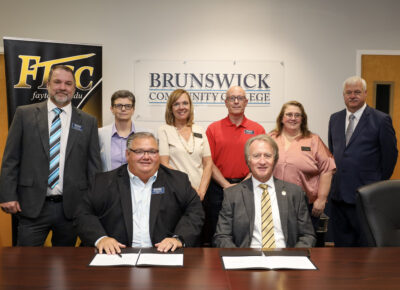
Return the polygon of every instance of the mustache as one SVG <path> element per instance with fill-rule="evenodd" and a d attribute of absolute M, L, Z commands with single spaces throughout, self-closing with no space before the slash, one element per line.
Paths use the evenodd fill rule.
<path fill-rule="evenodd" d="M 57 89 L 56 94 L 63 94 L 67 95 L 67 91 L 65 90 L 58 90 Z"/>

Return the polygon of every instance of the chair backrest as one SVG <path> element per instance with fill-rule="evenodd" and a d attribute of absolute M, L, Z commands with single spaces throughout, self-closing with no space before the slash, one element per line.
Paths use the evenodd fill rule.
<path fill-rule="evenodd" d="M 391 246 L 400 246 L 400 180 L 388 180 L 367 185 L 359 188 L 357 195 L 357 209 L 361 224 L 369 245 L 370 246 L 386 247 Z"/>

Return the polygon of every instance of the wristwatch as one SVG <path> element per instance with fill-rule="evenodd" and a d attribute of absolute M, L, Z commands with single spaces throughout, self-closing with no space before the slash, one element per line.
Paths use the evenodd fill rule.
<path fill-rule="evenodd" d="M 181 242 L 183 248 L 184 246 L 185 248 L 185 243 L 182 237 L 178 235 L 173 235 L 172 238 L 174 238 Z"/>

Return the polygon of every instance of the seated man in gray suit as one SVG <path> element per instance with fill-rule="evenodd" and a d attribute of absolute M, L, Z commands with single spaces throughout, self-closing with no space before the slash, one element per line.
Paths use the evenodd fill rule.
<path fill-rule="evenodd" d="M 272 174 L 275 164 L 278 159 L 278 148 L 274 140 L 266 135 L 259 135 L 248 140 L 245 146 L 245 158 L 251 173 L 252 177 L 235 186 L 224 190 L 224 198 L 214 238 L 214 246 L 219 247 L 224 247 L 228 248 L 239 247 L 266 248 L 305 247 L 311 247 L 316 243 L 315 234 L 307 208 L 304 192 L 296 185 L 274 178 Z"/>
<path fill-rule="evenodd" d="M 196 246 L 200 235 L 204 220 L 204 214 L 199 196 L 192 187 L 186 174 L 160 165 L 160 161 L 157 141 L 151 133 L 141 132 L 129 136 L 127 141 L 126 158 L 128 163 L 114 170 L 97 175 L 92 190 L 85 195 L 79 209 L 75 224 L 78 229 L 78 233 L 85 245 L 95 245 L 100 253 L 105 252 L 109 254 L 121 253 L 121 248 L 128 246 L 137 247 L 155 247 L 160 251 L 164 252 L 185 246 L 190 247 Z"/>

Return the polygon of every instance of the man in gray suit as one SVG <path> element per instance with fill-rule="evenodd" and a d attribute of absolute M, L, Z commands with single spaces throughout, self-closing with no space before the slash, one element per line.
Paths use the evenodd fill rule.
<path fill-rule="evenodd" d="M 228 248 L 239 247 L 266 248 L 305 247 L 312 247 L 316 241 L 314 231 L 308 211 L 304 192 L 296 185 L 273 178 L 272 173 L 278 157 L 278 148 L 274 140 L 266 135 L 259 135 L 248 140 L 245 146 L 245 158 L 251 173 L 252 177 L 235 186 L 224 190 L 224 198 L 214 238 L 214 246 L 219 247 L 224 247 Z"/>
<path fill-rule="evenodd" d="M 97 122 L 95 118 L 79 110 L 71 105 L 71 100 L 75 92 L 75 81 L 73 72 L 67 65 L 57 65 L 52 67 L 48 80 L 47 86 L 49 101 L 18 107 L 10 128 L 4 153 L 0 181 L 0 207 L 7 213 L 16 214 L 18 222 L 17 246 L 42 246 L 50 230 L 53 232 L 52 239 L 53 246 L 75 246 L 76 236 L 72 221 L 78 204 L 89 187 L 89 182 L 101 168 L 98 139 Z"/>

